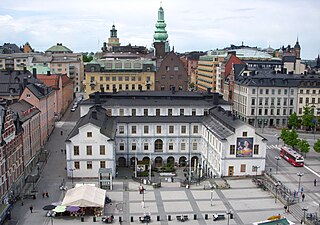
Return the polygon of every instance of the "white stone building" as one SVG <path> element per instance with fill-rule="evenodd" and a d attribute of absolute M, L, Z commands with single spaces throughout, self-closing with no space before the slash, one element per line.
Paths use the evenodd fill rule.
<path fill-rule="evenodd" d="M 232 176 L 255 175 L 256 171 L 252 167 L 259 168 L 257 173 L 261 174 L 265 169 L 266 146 L 265 139 L 255 132 L 253 127 L 239 120 L 226 111 L 232 108 L 217 95 L 212 93 L 202 94 L 187 92 L 178 92 L 174 93 L 161 91 L 163 92 L 135 92 L 101 93 L 92 96 L 81 105 L 81 118 L 74 129 L 70 134 L 66 143 L 68 175 L 76 177 L 98 177 L 98 171 L 101 165 L 111 169 L 114 177 L 116 173 L 116 167 L 130 166 L 134 167 L 138 164 L 148 170 L 151 161 L 153 167 L 160 167 L 169 163 L 181 167 L 186 166 L 191 160 L 191 168 L 211 177 L 216 176 Z M 98 154 L 102 145 L 105 145 L 105 155 Z M 107 162 L 101 164 L 101 160 Z"/>

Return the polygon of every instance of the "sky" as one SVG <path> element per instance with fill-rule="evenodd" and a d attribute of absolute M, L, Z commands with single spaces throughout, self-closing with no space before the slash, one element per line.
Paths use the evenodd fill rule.
<path fill-rule="evenodd" d="M 61 43 L 75 52 L 95 52 L 100 51 L 103 44 L 110 35 L 111 26 L 115 24 L 122 45 L 141 45 L 150 48 L 152 45 L 158 8 L 162 5 L 167 26 L 168 38 L 171 47 L 174 46 L 175 51 L 182 52 L 198 50 L 203 51 L 226 47 L 232 44 L 238 45 L 242 44 L 257 47 L 266 48 L 270 45 L 273 49 L 281 46 L 294 45 L 298 37 L 300 43 L 302 59 L 315 59 L 320 52 L 320 0 L 189 0 L 131 0 L 0 0 L 0 46 L 4 43 L 15 43 L 19 46 L 27 42 L 37 51 L 44 51 L 57 43 Z"/>

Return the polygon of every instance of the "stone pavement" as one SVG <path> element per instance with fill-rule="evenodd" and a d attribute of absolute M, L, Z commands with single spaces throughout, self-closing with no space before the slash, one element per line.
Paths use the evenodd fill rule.
<path fill-rule="evenodd" d="M 234 218 L 230 220 L 230 224 L 246 225 L 252 224 L 253 222 L 265 220 L 272 215 L 282 214 L 292 221 L 297 221 L 289 214 L 284 214 L 284 210 L 283 205 L 278 201 L 276 204 L 274 197 L 268 192 L 258 188 L 254 185 L 250 179 L 229 180 L 230 189 L 218 190 L 213 190 L 212 207 L 211 204 L 211 191 L 203 188 L 207 181 L 202 182 L 201 185 L 193 186 L 189 189 L 181 187 L 179 183 L 162 183 L 162 188 L 154 189 L 150 186 L 146 186 L 145 195 L 139 193 L 139 184 L 129 179 L 123 179 L 119 180 L 115 180 L 113 191 L 107 191 L 107 195 L 114 201 L 106 207 L 105 214 L 115 216 L 115 224 L 119 224 L 119 217 L 123 219 L 123 224 L 140 224 L 138 218 L 146 212 L 151 212 L 152 224 L 170 225 L 178 223 L 176 215 L 188 215 L 189 219 L 185 224 L 197 224 L 201 225 L 212 224 L 226 224 L 228 220 L 216 221 L 212 221 L 212 213 L 225 213 L 228 209 L 233 212 Z M 24 213 L 23 219 L 18 222 L 22 225 L 51 224 L 50 218 L 45 217 L 45 213 L 42 209 L 43 206 L 52 202 L 62 200 L 63 196 L 63 191 L 60 196 L 55 196 L 49 199 L 45 199 L 29 200 L 32 202 L 40 201 L 32 214 L 28 210 L 29 201 L 25 206 L 28 209 Z M 81 223 L 79 217 L 58 217 L 53 218 L 52 223 L 58 225 L 77 224 Z M 101 223 L 101 218 L 97 218 L 97 222 L 94 223 L 92 217 L 85 217 L 83 224 L 91 224 Z M 142 206 L 142 200 L 143 196 L 145 200 L 144 209 Z M 168 221 L 167 216 L 171 215 L 172 221 Z M 194 214 L 197 214 L 197 220 L 193 220 Z M 205 220 L 205 214 L 208 214 L 208 220 Z M 157 221 L 157 216 L 160 216 L 161 221 Z M 71 187 L 71 182 L 66 184 Z M 132 216 L 134 221 L 130 222 Z M 92 183 L 90 181 L 85 182 Z"/>

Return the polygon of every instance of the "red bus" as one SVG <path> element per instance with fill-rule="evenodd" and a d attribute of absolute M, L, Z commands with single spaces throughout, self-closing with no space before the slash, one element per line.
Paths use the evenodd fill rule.
<path fill-rule="evenodd" d="M 304 166 L 304 159 L 302 155 L 298 153 L 294 150 L 286 146 L 282 146 L 280 150 L 280 156 L 286 160 L 291 164 L 294 166 L 300 167 Z"/>

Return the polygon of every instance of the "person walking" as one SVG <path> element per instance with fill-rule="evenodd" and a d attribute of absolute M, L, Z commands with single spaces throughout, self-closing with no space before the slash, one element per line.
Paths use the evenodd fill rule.
<path fill-rule="evenodd" d="M 32 204 L 29 208 L 31 213 L 33 213 L 33 207 Z"/>
<path fill-rule="evenodd" d="M 43 192 L 42 195 L 43 199 L 45 196 L 45 192 Z"/>
<path fill-rule="evenodd" d="M 314 178 L 314 186 L 316 186 L 317 182 L 316 178 L 315 180 Z"/>
<path fill-rule="evenodd" d="M 49 196 L 48 192 L 45 193 L 46 197 L 50 197 Z"/>
<path fill-rule="evenodd" d="M 304 192 L 302 195 L 302 202 L 304 202 L 305 196 Z"/>

